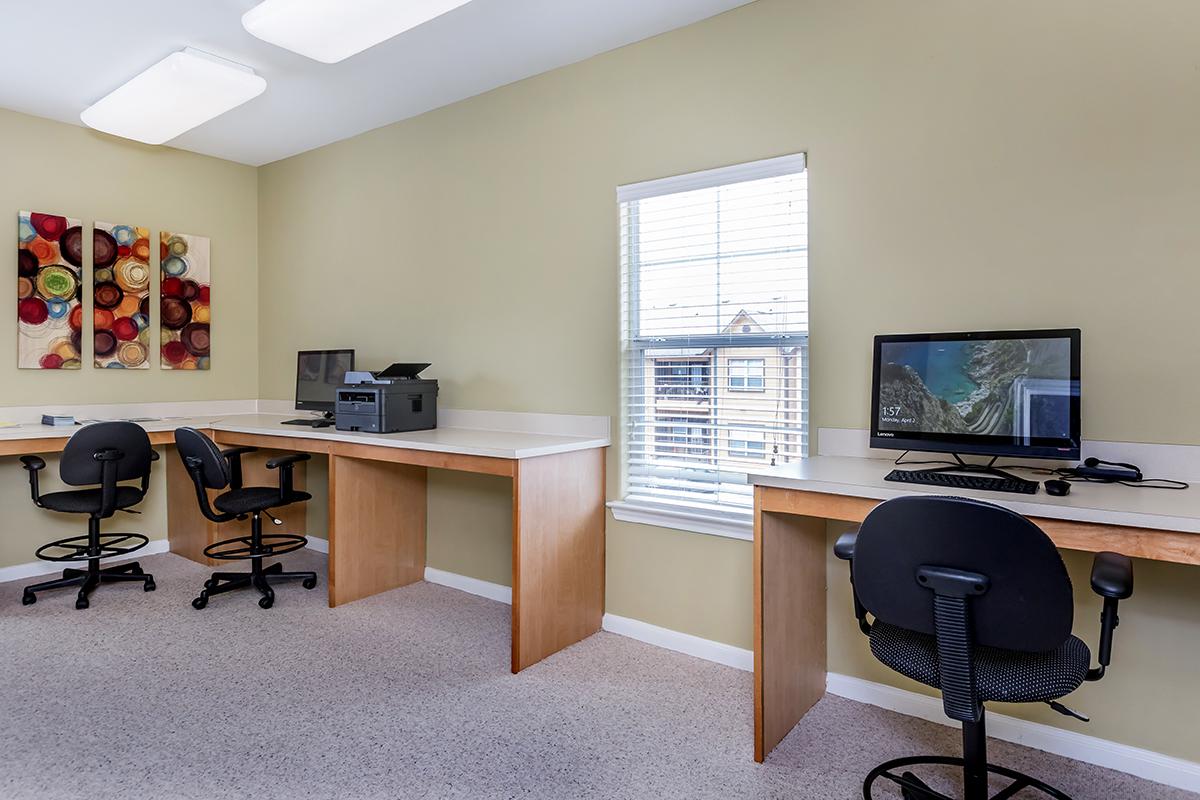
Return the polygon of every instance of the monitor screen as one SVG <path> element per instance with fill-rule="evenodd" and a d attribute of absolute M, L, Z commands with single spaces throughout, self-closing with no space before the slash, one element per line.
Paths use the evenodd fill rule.
<path fill-rule="evenodd" d="M 343 383 L 346 372 L 354 369 L 354 350 L 350 349 L 319 351 L 302 351 L 298 352 L 296 395 L 296 409 L 301 410 L 311 410 L 332 412 L 335 407 L 337 387 Z"/>
<path fill-rule="evenodd" d="M 1080 434 L 1080 330 L 1058 330 L 896 335 L 875 337 L 871 446 L 891 449 L 1068 459 L 1079 458 Z"/>

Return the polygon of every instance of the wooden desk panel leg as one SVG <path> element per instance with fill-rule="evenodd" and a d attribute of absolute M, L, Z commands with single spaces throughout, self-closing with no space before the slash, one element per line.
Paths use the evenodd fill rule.
<path fill-rule="evenodd" d="M 426 468 L 408 465 L 335 456 L 329 458 L 329 606 L 333 607 L 423 580 L 426 561 Z"/>
<path fill-rule="evenodd" d="M 604 534 L 605 452 L 602 448 L 520 460 L 514 479 L 513 603 L 512 608 L 512 671 L 516 673 L 554 653 L 599 631 L 604 609 L 605 538 Z"/>
<path fill-rule="evenodd" d="M 824 519 L 781 515 L 761 511 L 758 494 L 762 489 L 756 489 L 755 533 L 753 554 L 754 584 L 754 661 L 755 759 L 760 763 L 824 694 L 826 681 L 826 525 Z"/>
<path fill-rule="evenodd" d="M 211 561 L 203 555 L 203 549 L 214 540 L 216 525 L 205 518 L 200 511 L 193 482 L 174 447 L 167 449 L 159 463 L 165 462 L 166 469 L 168 536 L 171 552 L 207 566 Z"/>

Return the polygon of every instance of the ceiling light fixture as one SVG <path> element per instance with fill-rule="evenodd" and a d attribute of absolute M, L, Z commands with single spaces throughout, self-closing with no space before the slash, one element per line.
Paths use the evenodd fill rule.
<path fill-rule="evenodd" d="M 468 0 L 266 0 L 245 13 L 242 18 L 243 27 L 252 35 L 264 41 L 324 63 L 336 63 L 466 4 Z"/>
<path fill-rule="evenodd" d="M 191 48 L 170 54 L 83 111 L 79 118 L 88 127 L 118 136 L 150 144 L 162 144 L 256 97 L 266 89 L 266 81 L 249 68 Z"/>

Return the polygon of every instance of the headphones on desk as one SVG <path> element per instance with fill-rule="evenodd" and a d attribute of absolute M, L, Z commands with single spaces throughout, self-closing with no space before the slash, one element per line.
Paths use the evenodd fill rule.
<path fill-rule="evenodd" d="M 1105 461 L 1094 457 L 1090 457 L 1084 460 L 1083 465 L 1090 468 L 1095 468 L 1101 466 L 1107 466 L 1123 468 L 1131 471 L 1136 474 L 1136 478 L 1131 479 L 1135 481 L 1140 481 L 1144 480 L 1143 474 L 1139 467 L 1131 463 Z"/>

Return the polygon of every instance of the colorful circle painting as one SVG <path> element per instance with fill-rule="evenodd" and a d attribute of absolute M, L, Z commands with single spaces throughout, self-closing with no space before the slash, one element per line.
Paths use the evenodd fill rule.
<path fill-rule="evenodd" d="M 25 369 L 80 369 L 79 339 L 75 335 L 82 311 L 81 300 L 82 229 L 80 221 L 59 215 L 23 211 L 18 214 L 17 305 L 18 329 L 18 367 Z"/>
<path fill-rule="evenodd" d="M 94 364 L 98 368 L 127 369 L 149 369 L 148 348 L 136 341 L 140 332 L 137 316 L 149 308 L 150 296 L 149 229 L 134 226 L 96 222 L 93 231 Z M 143 317 L 147 327 L 149 318 Z"/>
<path fill-rule="evenodd" d="M 206 370 L 210 368 L 211 329 L 209 241 L 207 237 L 161 232 L 160 237 L 161 298 L 160 303 L 160 342 L 161 364 L 164 369 L 183 370 Z M 136 315 L 132 322 L 139 324 Z"/>

